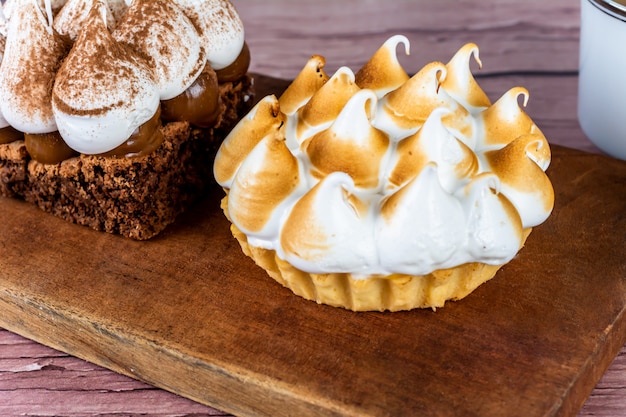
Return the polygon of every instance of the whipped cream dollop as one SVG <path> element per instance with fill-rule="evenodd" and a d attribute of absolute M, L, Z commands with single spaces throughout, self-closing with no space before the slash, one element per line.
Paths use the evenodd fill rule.
<path fill-rule="evenodd" d="M 77 38 L 87 19 L 91 10 L 94 6 L 96 0 L 68 0 L 55 16 L 53 26 L 58 33 L 67 36 L 73 40 Z M 124 0 L 104 0 L 103 3 L 106 10 L 106 24 L 109 29 L 113 30 L 123 14 L 126 12 L 127 6 Z"/>
<path fill-rule="evenodd" d="M 552 155 L 545 136 L 520 106 L 520 96 L 525 107 L 529 91 L 520 87 L 512 88 L 493 104 L 471 75 L 471 60 L 481 64 L 477 45 L 465 44 L 447 63 L 431 62 L 410 77 L 395 56 L 400 44 L 409 53 L 409 40 L 399 34 L 388 39 L 357 73 L 343 66 L 330 77 L 324 73 L 324 57 L 313 56 L 281 97 L 266 96 L 239 123 L 222 144 L 214 164 L 215 179 L 228 193 L 227 217 L 246 235 L 250 245 L 275 251 L 277 256 L 308 273 L 351 273 L 354 279 L 395 274 L 421 275 L 471 262 L 500 265 L 512 260 L 523 243 L 527 230 L 546 221 L 554 205 L 554 192 L 546 173 Z"/>
<path fill-rule="evenodd" d="M 46 16 L 36 0 L 24 0 L 15 4 L 7 28 L 7 39 L 0 69 L 0 111 L 7 122 L 17 130 L 27 133 L 48 133 L 57 130 L 56 122 L 51 103 L 52 88 L 55 74 L 68 48 L 66 42 L 52 30 L 50 16 Z"/>
<path fill-rule="evenodd" d="M 233 5 L 227 0 L 7 0 L 2 7 L 4 18 L 0 19 L 0 41 L 6 40 L 0 72 L 0 127 L 11 126 L 24 133 L 40 134 L 58 131 L 63 140 L 74 151 L 85 154 L 98 154 L 110 152 L 129 140 L 134 132 L 157 114 L 160 102 L 175 98 L 193 87 L 203 71 L 216 70 L 234 65 L 244 50 L 243 25 Z"/>
<path fill-rule="evenodd" d="M 64 5 L 68 0 L 36 0 L 41 9 L 45 9 L 47 8 L 53 13 L 58 12 Z M 10 18 L 19 5 L 24 0 L 4 0 L 3 5 L 3 12 L 6 18 Z"/>
<path fill-rule="evenodd" d="M 6 37 L 8 29 L 8 22 L 4 14 L 3 7 L 0 3 L 0 63 L 2 62 L 4 55 L 6 44 Z M 10 125 L 3 115 L 0 108 L 0 129 L 10 126 Z"/>
<path fill-rule="evenodd" d="M 196 79 L 202 71 L 206 63 L 206 57 L 197 32 L 189 18 L 170 0 L 134 0 L 120 24 L 113 33 L 114 38 L 119 42 L 128 44 L 133 49 L 140 52 L 146 56 L 156 75 L 161 100 L 168 100 L 177 96 L 187 89 Z"/>
<path fill-rule="evenodd" d="M 112 150 L 127 140 L 134 131 L 154 115 L 159 105 L 159 91 L 154 74 L 148 63 L 127 47 L 115 41 L 106 25 L 107 8 L 104 2 L 96 2 L 85 22 L 84 29 L 80 33 L 72 50 L 64 62 L 56 77 L 53 90 L 52 102 L 59 132 L 65 141 L 72 149 L 85 154 L 102 153 Z"/>
<path fill-rule="evenodd" d="M 227 67 L 235 61 L 241 52 L 244 45 L 245 36 L 243 24 L 233 4 L 228 0 L 173 0 L 193 22 L 200 35 L 201 43 L 206 52 L 208 61 L 214 70 L 219 70 Z"/>

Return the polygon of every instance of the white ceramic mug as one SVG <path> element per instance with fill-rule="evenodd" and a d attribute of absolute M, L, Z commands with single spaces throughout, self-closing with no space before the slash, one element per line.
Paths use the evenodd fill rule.
<path fill-rule="evenodd" d="M 578 116 L 581 127 L 589 139 L 604 152 L 615 157 L 626 160 L 626 0 L 581 0 L 581 17 Z"/>

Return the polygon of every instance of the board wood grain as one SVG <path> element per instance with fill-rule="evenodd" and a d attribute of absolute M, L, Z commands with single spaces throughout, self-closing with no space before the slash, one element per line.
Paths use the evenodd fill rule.
<path fill-rule="evenodd" d="M 4 220 L 0 225 L 0 246 L 4 255 L 0 260 L 0 326 L 60 350 L 236 415 L 428 415 L 574 415 L 626 340 L 626 262 L 626 218 L 626 162 L 555 146 L 550 173 L 557 193 L 556 208 L 549 220 L 532 233 L 523 251 L 493 279 L 461 302 L 449 303 L 442 309 L 392 313 L 355 313 L 302 300 L 274 282 L 242 254 L 219 207 L 219 188 L 159 237 L 147 242 L 136 242 L 65 223 L 21 201 L 0 199 Z M 281 80 L 263 79 L 264 83 L 285 87 Z"/>
<path fill-rule="evenodd" d="M 269 75 L 292 79 L 311 53 L 325 53 L 331 67 L 347 64 L 356 68 L 366 60 L 371 52 L 388 34 L 405 33 L 411 40 L 412 48 L 410 57 L 401 57 L 411 71 L 427 59 L 446 59 L 462 42 L 473 41 L 479 45 L 484 66 L 477 74 L 493 99 L 513 84 L 528 86 L 532 96 L 527 110 L 546 133 L 551 143 L 598 152 L 583 135 L 576 121 L 576 97 L 579 11 L 579 2 L 570 0 L 541 1 L 486 0 L 478 2 L 471 0 L 399 0 L 394 2 L 362 0 L 300 0 L 296 2 L 285 0 L 233 0 L 245 23 L 247 38 L 253 53 L 252 70 Z M 37 344 L 7 331 L 0 331 L 0 415 L 146 415 L 155 416 L 188 415 L 221 415 L 225 414 L 105 370 L 99 367 Z M 579 416 L 621 416 L 625 414 L 626 349 L 624 347 L 588 399 Z"/>

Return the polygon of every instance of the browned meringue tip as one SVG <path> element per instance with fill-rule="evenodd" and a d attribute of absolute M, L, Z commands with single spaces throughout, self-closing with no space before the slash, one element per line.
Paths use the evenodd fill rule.
<path fill-rule="evenodd" d="M 281 110 L 288 115 L 292 114 L 309 99 L 317 91 L 328 81 L 329 77 L 323 69 L 325 65 L 326 61 L 324 57 L 319 55 L 313 55 L 308 61 L 292 83 L 288 86 L 279 99 Z"/>
<path fill-rule="evenodd" d="M 381 95 L 398 87 L 408 80 L 409 76 L 399 62 L 396 53 L 397 45 L 404 44 L 406 56 L 410 54 L 410 44 L 407 38 L 401 35 L 397 35 L 388 39 L 360 69 L 355 75 L 355 81 L 360 88 L 365 88 L 380 92 Z"/>
<path fill-rule="evenodd" d="M 484 142 L 485 146 L 506 145 L 520 136 L 530 133 L 542 134 L 537 126 L 524 110 L 520 107 L 519 98 L 522 97 L 522 106 L 526 106 L 529 99 L 529 93 L 527 89 L 523 87 L 513 87 L 505 93 L 491 106 L 482 112 L 480 116 L 482 120 L 484 128 Z"/>
<path fill-rule="evenodd" d="M 240 167 L 229 194 L 229 211 L 233 221 L 245 230 L 252 232 L 258 232 L 262 231 L 280 204 L 291 194 L 298 185 L 300 181 L 298 163 L 287 147 L 284 135 L 277 131 L 272 131 L 259 142 L 252 152 L 259 156 L 260 164 L 254 163 L 244 164 Z"/>
<path fill-rule="evenodd" d="M 447 69 L 444 63 L 438 62 L 431 62 L 425 66 L 417 73 L 399 87 L 386 95 L 383 99 L 384 107 L 388 115 L 403 128 L 411 128 L 423 124 L 426 119 L 432 110 L 443 104 L 438 96 L 439 88 L 447 73 Z"/>
<path fill-rule="evenodd" d="M 299 117 L 296 131 L 298 138 L 309 126 L 316 126 L 333 121 L 339 114 L 350 98 L 360 90 L 354 81 L 354 75 L 350 69 L 346 67 L 340 67 L 330 79 L 319 88 L 306 104 L 298 110 Z"/>
<path fill-rule="evenodd" d="M 468 43 L 461 47 L 446 65 L 448 72 L 447 77 L 442 81 L 442 86 L 449 94 L 472 107 L 477 108 L 485 108 L 490 106 L 491 102 L 486 94 L 478 84 L 475 79 L 470 68 L 470 61 L 472 57 L 481 69 L 483 64 L 479 56 L 479 49 L 477 45 L 473 43 Z"/>
<path fill-rule="evenodd" d="M 319 180 L 334 172 L 340 171 L 350 174 L 357 187 L 374 188 L 378 186 L 380 170 L 389 145 L 389 139 L 383 132 L 371 126 L 370 120 L 375 110 L 377 97 L 372 90 L 361 90 L 352 97 L 330 127 L 318 133 L 303 145 L 313 167 L 312 175 Z"/>
<path fill-rule="evenodd" d="M 522 135 L 512 141 L 504 147 L 500 149 L 486 152 L 485 156 L 492 171 L 499 176 L 502 182 L 512 186 L 520 191 L 531 192 L 537 189 L 543 189 L 548 179 L 544 171 L 548 167 L 551 157 L 551 151 L 546 139 L 542 134 L 531 133 Z M 541 187 L 536 186 L 541 183 Z"/>
<path fill-rule="evenodd" d="M 277 131 L 283 128 L 286 118 L 285 114 L 280 111 L 280 105 L 278 99 L 273 94 L 260 100 L 257 104 L 235 127 L 222 143 L 218 151 L 214 166 L 214 174 L 217 182 L 223 186 L 231 181 L 243 161 L 258 143 L 273 130 Z"/>

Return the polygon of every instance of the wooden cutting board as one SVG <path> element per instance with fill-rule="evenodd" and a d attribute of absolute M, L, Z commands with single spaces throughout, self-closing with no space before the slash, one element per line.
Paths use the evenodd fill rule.
<path fill-rule="evenodd" d="M 421 415 L 506 416 L 574 415 L 626 340 L 626 162 L 555 146 L 549 174 L 556 189 L 556 209 L 547 222 L 534 230 L 521 253 L 492 279 L 463 300 L 438 309 L 393 313 L 356 313 L 303 300 L 277 284 L 242 254 L 218 205 L 223 192 L 217 189 L 158 237 L 146 242 L 137 242 L 66 223 L 20 201 L 0 197 L 0 326 L 36 341 L 217 408 L 242 416 L 396 416 Z M 260 78 L 258 87 L 284 87 L 284 82 Z"/>

